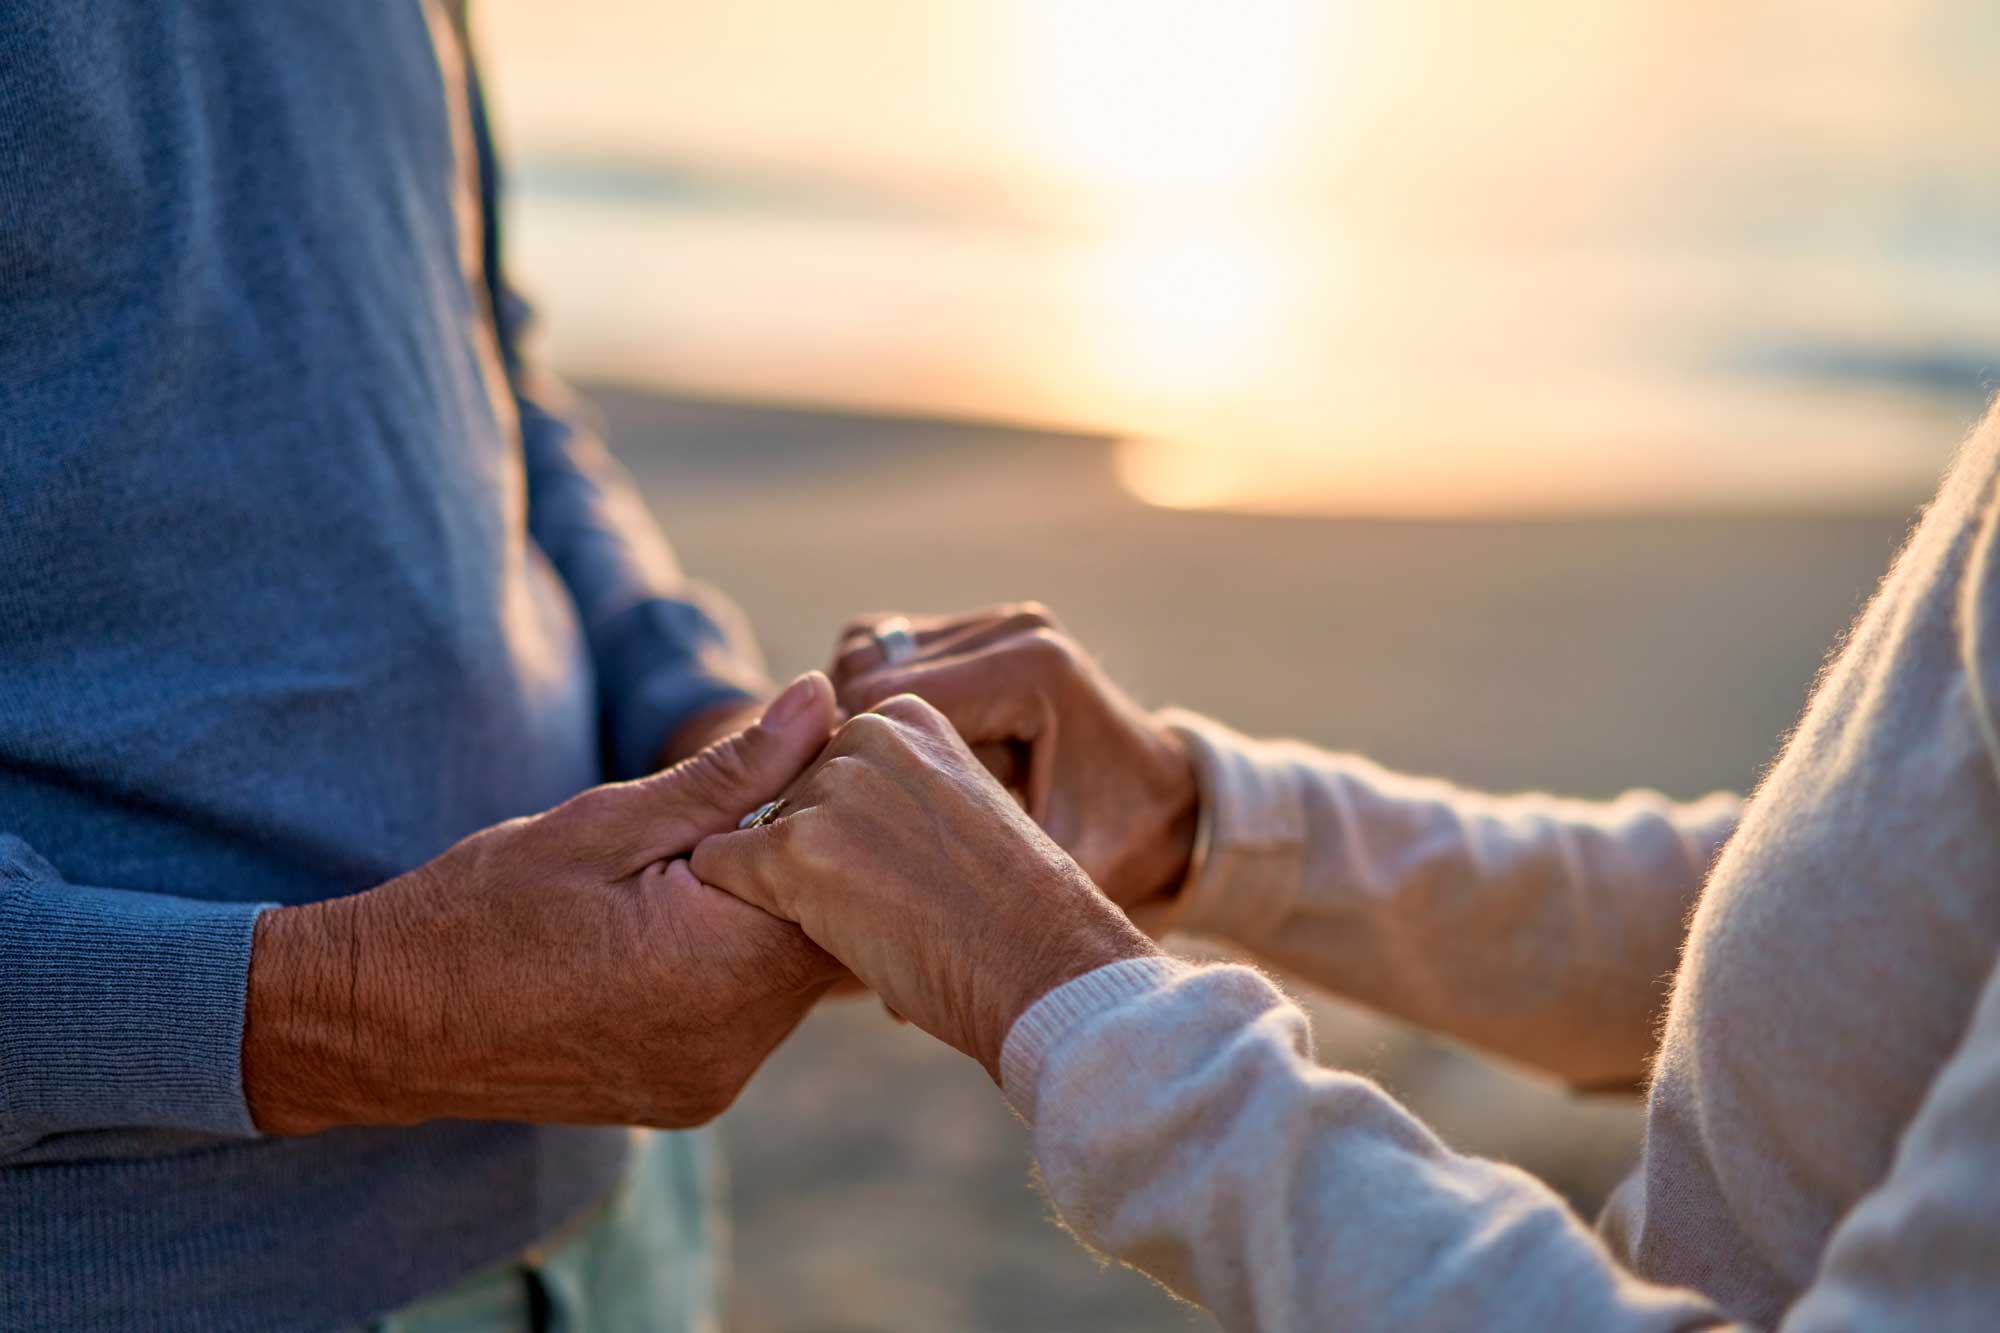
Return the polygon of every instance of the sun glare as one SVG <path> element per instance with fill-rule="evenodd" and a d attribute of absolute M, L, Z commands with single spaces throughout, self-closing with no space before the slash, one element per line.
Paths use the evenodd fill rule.
<path fill-rule="evenodd" d="M 531 0 L 498 0 L 483 10 L 517 172 L 516 263 L 550 294 L 552 346 L 568 369 L 708 393 L 1030 422 L 1123 436 L 1118 474 L 1151 504 L 1288 512 L 1453 513 L 1681 505 L 1847 503 L 1923 487 L 1978 386 L 1955 386 L 1958 357 L 2000 340 L 1984 236 L 1994 197 L 1960 170 L 1992 136 L 1975 60 L 1941 57 L 1927 20 L 1870 3 L 1819 5 L 1810 43 L 1777 10 L 1539 0 L 1525 6 L 1450 0 L 869 0 L 693 6 L 609 0 L 614 21 L 580 25 Z M 1805 496 L 1807 471 L 1845 489 Z"/>
<path fill-rule="evenodd" d="M 1011 8 L 1018 42 L 1015 64 L 1022 85 L 1018 98 L 1029 156 L 1112 205 L 1159 203 L 1164 194 L 1178 208 L 1226 209 L 1231 201 L 1208 192 L 1239 189 L 1274 178 L 1296 151 L 1313 96 L 1321 90 L 1330 4 L 1324 0 L 1024 0 Z"/>
<path fill-rule="evenodd" d="M 1090 255 L 1080 305 L 1095 374 L 1125 401 L 1131 419 L 1142 421 L 1156 410 L 1181 410 L 1252 388 L 1277 355 L 1284 311 L 1285 277 L 1279 248 L 1262 238 L 1225 229 L 1113 233 Z"/>
<path fill-rule="evenodd" d="M 1285 249 L 1272 243 L 1300 162 L 1325 153 L 1334 5 L 1324 0 L 1022 0 L 1010 6 L 1013 119 L 1035 176 L 1083 206 L 1090 238 L 1080 249 L 1072 285 L 1077 334 L 1074 373 L 1087 378 L 1099 412 L 1129 429 L 1172 435 L 1253 393 L 1282 353 L 1290 296 Z"/>

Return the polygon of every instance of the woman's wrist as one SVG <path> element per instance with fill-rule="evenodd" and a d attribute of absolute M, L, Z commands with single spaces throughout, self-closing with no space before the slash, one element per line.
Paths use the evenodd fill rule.
<path fill-rule="evenodd" d="M 1022 1014 L 1055 989 L 1103 967 L 1130 959 L 1159 956 L 1160 948 L 1131 922 L 1123 911 L 1107 899 L 1073 866 L 1053 873 L 1047 891 L 1021 896 L 1028 920 L 1012 937 L 1008 966 L 997 971 L 986 1008 L 987 1018 L 975 1036 L 975 1049 L 969 1051 L 998 1083 L 1000 1077 L 1000 1059 L 1007 1037 Z"/>
<path fill-rule="evenodd" d="M 1106 885 L 1116 901 L 1130 912 L 1162 905 L 1179 893 L 1191 874 L 1201 823 L 1201 803 L 1192 754 L 1184 738 L 1156 718 L 1152 720 L 1151 757 L 1142 789 L 1146 794 L 1144 809 L 1116 887 Z"/>

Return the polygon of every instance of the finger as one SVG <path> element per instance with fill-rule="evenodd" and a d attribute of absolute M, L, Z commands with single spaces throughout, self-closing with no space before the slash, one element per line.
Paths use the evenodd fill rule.
<path fill-rule="evenodd" d="M 1039 628 L 1061 632 L 1053 613 L 1039 602 L 1012 602 L 952 616 L 893 616 L 859 623 L 841 637 L 836 652 L 836 680 L 880 667 L 883 655 L 875 635 L 887 619 L 906 620 L 918 648 L 918 660 L 964 651 L 973 642 L 985 642 L 1006 634 L 1027 634 Z"/>
<path fill-rule="evenodd" d="M 878 624 L 903 614 L 915 624 L 932 621 L 938 618 L 888 610 L 880 610 L 861 613 L 847 621 L 841 628 L 836 637 L 837 642 L 842 643 L 855 637 L 867 637 Z"/>
<path fill-rule="evenodd" d="M 932 705 L 914 693 L 904 691 L 879 702 L 870 711 L 902 728 L 940 739 L 949 739 L 955 742 L 960 739 L 948 720 Z"/>
<path fill-rule="evenodd" d="M 1018 637 L 1060 632 L 1046 611 L 1038 606 L 1031 605 L 1024 609 L 1014 609 L 978 623 L 969 623 L 939 634 L 925 644 L 923 653 L 912 661 L 930 661 L 969 653 Z"/>
<path fill-rule="evenodd" d="M 891 768 L 913 759 L 924 766 L 968 774 L 984 772 L 1020 807 L 1038 820 L 1045 804 L 1050 768 L 1046 746 L 1040 749 L 1018 740 L 970 745 L 943 714 L 915 694 L 901 694 L 884 701 L 873 711 L 857 719 L 877 725 L 856 747 Z M 857 771 L 856 781 L 865 781 L 871 774 L 866 764 Z M 830 749 L 843 746 L 845 730 Z M 835 763 L 860 762 L 846 758 Z M 971 759 L 978 768 L 963 763 Z"/>
<path fill-rule="evenodd" d="M 733 829 L 744 814 L 781 793 L 822 752 L 834 726 L 835 706 L 830 681 L 817 671 L 799 677 L 769 705 L 756 724 L 716 742 L 689 759 L 653 777 L 629 785 L 632 794 L 623 813 L 639 834 L 637 841 L 646 862 L 685 854 L 704 836 Z"/>
<path fill-rule="evenodd" d="M 888 611 L 872 612 L 855 617 L 845 624 L 836 637 L 837 646 L 844 648 L 873 639 L 876 633 L 889 621 L 903 621 L 920 644 L 953 632 L 966 625 L 990 621 L 1013 610 L 1011 604 L 979 608 L 969 611 L 938 614 L 926 614 Z"/>
<path fill-rule="evenodd" d="M 903 622 L 919 647 L 965 617 L 955 615 L 951 616 L 906 615 L 899 613 L 873 613 L 856 618 L 844 626 L 837 638 L 829 673 L 837 683 L 846 676 L 880 666 L 883 659 L 878 634 L 891 622 Z"/>
<path fill-rule="evenodd" d="M 1026 781 L 1027 761 L 1025 746 L 1009 738 L 990 742 L 968 742 L 967 746 L 983 767 L 1004 786 L 1012 788 Z M 905 692 L 902 697 L 920 713 L 914 716 L 904 712 L 896 704 L 897 696 L 875 701 L 871 711 L 914 726 L 943 740 L 959 741 L 963 739 L 948 719 L 914 693 Z M 869 748 L 873 745 L 893 742 L 889 736 L 875 737 L 864 736 L 863 731 L 869 724 L 850 730 L 850 725 L 856 717 L 869 717 L 870 711 L 848 716 L 821 761 L 821 765 L 842 752 Z M 817 765 L 799 784 L 804 785 L 817 770 Z"/>
<path fill-rule="evenodd" d="M 1020 653 L 1001 648 L 880 671 L 850 687 L 850 711 L 878 709 L 897 695 L 915 695 L 941 714 L 968 744 L 975 746 L 1033 743 L 1046 727 L 1046 710 L 1038 687 Z"/>
<path fill-rule="evenodd" d="M 1030 638 L 1025 649 L 994 649 L 885 674 L 865 692 L 875 709 L 888 709 L 898 696 L 914 696 L 950 724 L 957 736 L 1009 791 L 1016 793 L 1027 813 L 1039 823 L 1047 817 L 1054 781 L 1054 745 L 1059 716 L 1037 683 L 1041 678 L 1039 642 L 1061 643 Z M 872 701 L 874 695 L 893 690 L 889 699 Z"/>
<path fill-rule="evenodd" d="M 639 876 L 642 889 L 678 899 L 677 911 L 693 914 L 700 924 L 677 936 L 675 942 L 684 949 L 698 939 L 703 950 L 752 950 L 760 957 L 764 982 L 781 991 L 828 984 L 848 975 L 845 967 L 811 941 L 800 926 L 696 877 L 686 859 L 679 858 L 647 867 Z"/>
<path fill-rule="evenodd" d="M 1038 602 L 1010 603 L 956 615 L 932 617 L 906 617 L 920 652 L 910 661 L 922 661 L 963 652 L 1013 634 L 1060 629 L 1052 613 Z M 837 688 L 855 677 L 880 669 L 884 664 L 876 633 L 886 616 L 852 621 L 838 642 L 832 672 Z"/>
<path fill-rule="evenodd" d="M 795 921 L 787 896 L 782 890 L 788 878 L 782 846 L 782 820 L 771 825 L 707 836 L 694 847 L 688 863 L 694 877 L 774 916 Z"/>

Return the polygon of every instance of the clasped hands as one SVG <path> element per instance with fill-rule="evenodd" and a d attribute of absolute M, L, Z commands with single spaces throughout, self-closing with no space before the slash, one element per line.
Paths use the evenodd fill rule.
<path fill-rule="evenodd" d="M 855 621 L 843 636 L 831 673 L 846 720 L 810 770 L 788 790 L 780 819 L 760 827 L 710 836 L 668 871 L 672 885 L 719 888 L 799 927 L 903 1017 L 979 1061 L 997 1080 L 1001 1047 L 1016 1018 L 1044 993 L 1101 965 L 1157 951 L 1129 917 L 1177 889 L 1186 871 L 1195 828 L 1195 789 L 1188 757 L 1172 734 L 1124 697 L 1041 607 L 1023 605 L 919 622 L 914 656 L 885 663 L 870 620 Z"/>
<path fill-rule="evenodd" d="M 755 721 L 648 779 L 593 788 L 552 810 L 480 830 L 414 871 L 357 895 L 264 912 L 253 944 L 242 1051 L 244 1096 L 258 1129 L 275 1134 L 452 1117 L 690 1127 L 716 1116 L 819 998 L 850 972 L 900 1014 L 997 1073 L 1001 1046 L 1016 1017 L 1049 989 L 1102 964 L 1155 951 L 1126 915 L 1178 887 L 1193 843 L 1195 796 L 1189 759 L 1171 733 L 1119 692 L 1040 607 L 1016 607 L 919 622 L 915 656 L 885 664 L 864 621 L 844 634 L 829 676 L 802 676 Z M 788 797 L 780 820 L 738 832 L 741 815 L 782 791 Z"/>

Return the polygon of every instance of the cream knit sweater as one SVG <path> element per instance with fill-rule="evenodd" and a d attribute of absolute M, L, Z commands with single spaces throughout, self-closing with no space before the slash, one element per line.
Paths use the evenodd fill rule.
<path fill-rule="evenodd" d="M 1184 716 L 1215 825 L 1212 858 L 1185 896 L 1181 926 L 1222 936 L 1312 983 L 1587 1086 L 1651 1081 L 1645 1158 L 1591 1230 L 1524 1172 L 1452 1152 L 1371 1081 L 1313 1065 L 1305 1016 L 1251 969 L 1136 960 L 1099 970 L 1049 994 L 1018 1021 L 1003 1052 L 1003 1087 L 1031 1126 L 1050 1197 L 1078 1237 L 1211 1309 L 1227 1329 L 1475 1330 L 2000 1329 L 2000 713 L 2000 427 L 1990 420 L 1972 440 L 1828 672 L 1774 770 L 1745 809 L 1723 795 L 1685 806 L 1643 793 L 1608 804 L 1477 796 L 1294 744 L 1256 743 Z"/>

